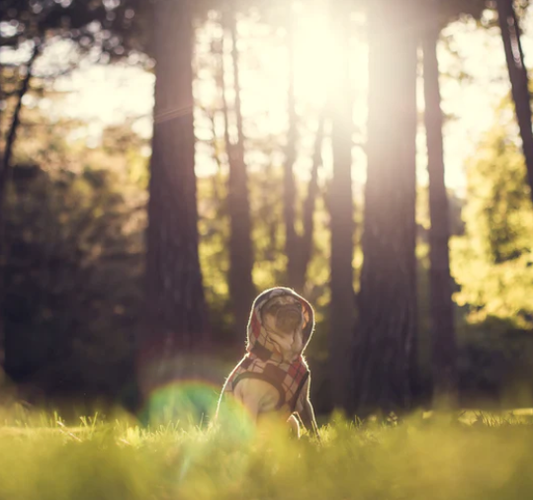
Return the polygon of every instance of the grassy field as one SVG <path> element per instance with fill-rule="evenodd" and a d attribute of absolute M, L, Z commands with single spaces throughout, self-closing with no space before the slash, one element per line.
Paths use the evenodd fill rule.
<path fill-rule="evenodd" d="M 400 423 L 348 423 L 338 419 L 321 428 L 323 440 L 321 445 L 309 439 L 294 440 L 281 433 L 239 433 L 235 429 L 218 433 L 175 424 L 153 428 L 141 428 L 126 417 L 108 418 L 107 422 L 97 415 L 91 418 L 81 418 L 79 426 L 66 426 L 56 414 L 31 416 L 22 411 L 0 416 L 0 500 L 165 499 L 195 500 L 212 499 L 318 499 L 322 500 L 377 499 L 527 499 L 533 497 L 533 418 L 529 412 L 492 415 L 473 412 L 453 417 L 413 417 Z"/>

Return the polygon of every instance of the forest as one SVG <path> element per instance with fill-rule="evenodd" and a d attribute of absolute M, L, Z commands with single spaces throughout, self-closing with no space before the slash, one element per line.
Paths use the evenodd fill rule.
<path fill-rule="evenodd" d="M 121 407 L 141 418 L 178 418 L 181 414 L 208 419 L 226 376 L 244 352 L 246 325 L 254 296 L 273 286 L 288 286 L 304 296 L 316 310 L 316 330 L 306 354 L 314 378 L 310 394 L 320 420 L 337 411 L 360 418 L 378 412 L 399 415 L 445 403 L 455 408 L 500 410 L 531 407 L 533 400 L 533 304 L 528 298 L 533 289 L 533 145 L 528 68 L 533 52 L 533 22 L 528 1 L 436 0 L 241 1 L 237 0 L 0 0 L 0 403 L 63 410 Z"/>
<path fill-rule="evenodd" d="M 524 500 L 533 492 L 533 136 L 529 68 L 533 66 L 533 7 L 523 0 L 0 0 L 0 499 L 19 500 L 251 500 L 428 500 Z M 260 421 L 240 407 L 224 424 L 216 420 L 223 387 L 235 388 L 245 361 L 262 359 L 263 390 L 268 367 L 286 362 L 284 350 L 268 352 L 263 334 L 275 313 L 270 299 L 273 287 L 285 287 L 284 303 L 299 321 L 290 338 L 291 363 L 270 388 L 279 390 L 278 416 L 288 404 L 300 415 L 301 434 L 291 435 L 286 421 Z"/>

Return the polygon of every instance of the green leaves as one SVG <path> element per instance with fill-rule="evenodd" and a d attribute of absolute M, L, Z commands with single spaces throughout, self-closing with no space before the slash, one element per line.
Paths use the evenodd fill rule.
<path fill-rule="evenodd" d="M 482 320 L 490 316 L 509 320 L 517 326 L 525 327 L 531 324 L 529 317 L 533 309 L 526 299 L 532 290 L 530 285 L 533 275 L 529 264 L 532 260 L 531 249 L 533 245 L 533 210 L 526 178 L 526 171 L 520 147 L 516 142 L 515 126 L 510 119 L 509 107 L 503 105 L 497 112 L 498 124 L 486 133 L 475 156 L 467 164 L 468 184 L 467 200 L 463 214 L 466 225 L 466 236 L 464 240 L 458 239 L 453 243 L 453 274 L 462 287 L 456 298 L 460 305 L 469 304 L 474 307 L 471 319 Z"/>

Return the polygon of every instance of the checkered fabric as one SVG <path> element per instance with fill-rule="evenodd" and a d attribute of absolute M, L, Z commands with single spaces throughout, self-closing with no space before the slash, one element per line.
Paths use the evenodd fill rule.
<path fill-rule="evenodd" d="M 230 375 L 224 387 L 223 394 L 232 394 L 237 383 L 244 378 L 254 378 L 266 381 L 272 385 L 277 389 L 279 395 L 276 410 L 283 408 L 288 409 L 291 413 L 295 411 L 297 401 L 303 387 L 309 375 L 309 370 L 305 361 L 301 356 L 292 363 L 285 363 L 270 359 L 265 361 L 260 359 L 254 353 L 249 353 L 240 362 Z"/>
<path fill-rule="evenodd" d="M 280 355 L 276 353 L 274 346 L 261 322 L 261 308 L 273 297 L 283 295 L 290 295 L 298 299 L 302 303 L 303 317 L 304 315 L 302 352 L 308 344 L 314 330 L 314 312 L 311 306 L 307 301 L 290 289 L 282 287 L 277 287 L 264 292 L 257 297 L 253 304 L 247 330 L 247 353 L 231 373 L 224 386 L 222 394 L 232 394 L 237 383 L 244 378 L 254 378 L 263 380 L 274 386 L 278 391 L 279 397 L 276 409 L 287 408 L 291 413 L 295 411 L 295 406 L 301 391 L 309 375 L 309 369 L 302 355 L 290 363 L 283 360 Z"/>
<path fill-rule="evenodd" d="M 302 353 L 307 345 L 312 335 L 314 327 L 314 312 L 310 303 L 291 289 L 283 287 L 277 287 L 265 291 L 256 298 L 253 304 L 247 328 L 247 351 L 251 352 L 256 345 L 260 345 L 274 353 L 274 345 L 268 337 L 268 333 L 263 326 L 261 320 L 261 309 L 269 300 L 277 296 L 290 295 L 297 299 L 301 302 L 304 317 L 303 332 L 303 344 Z"/>

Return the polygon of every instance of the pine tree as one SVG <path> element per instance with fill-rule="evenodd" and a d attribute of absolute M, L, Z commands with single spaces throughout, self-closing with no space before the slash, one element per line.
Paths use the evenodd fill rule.
<path fill-rule="evenodd" d="M 425 109 L 424 115 L 427 143 L 429 183 L 429 208 L 431 224 L 429 233 L 430 253 L 430 269 L 429 278 L 430 286 L 433 387 L 435 402 L 439 398 L 446 398 L 448 404 L 456 405 L 458 393 L 457 350 L 455 335 L 454 312 L 452 297 L 452 281 L 450 273 L 449 244 L 450 231 L 449 206 L 444 175 L 444 157 L 442 128 L 443 122 L 439 81 L 439 69 L 437 55 L 437 45 L 439 38 L 440 29 L 437 23 L 428 23 L 422 38 Z"/>
<path fill-rule="evenodd" d="M 251 234 L 252 227 L 251 223 L 247 166 L 245 160 L 245 152 L 241 97 L 237 25 L 236 12 L 231 8 L 226 17 L 227 28 L 230 35 L 232 49 L 231 53 L 234 93 L 234 111 L 237 130 L 236 143 L 230 143 L 228 125 L 226 118 L 226 144 L 229 161 L 228 202 L 228 211 L 230 219 L 229 253 L 230 265 L 228 278 L 231 302 L 237 337 L 245 331 L 251 305 L 255 296 L 255 289 L 252 276 L 254 258 Z"/>
<path fill-rule="evenodd" d="M 498 0 L 496 2 L 502 38 L 504 46 L 508 70 L 511 83 L 513 101 L 521 138 L 529 185 L 533 188 L 533 136 L 529 86 L 527 69 L 524 62 L 524 54 L 522 48 L 519 21 L 513 5 L 513 0 Z"/>
<path fill-rule="evenodd" d="M 192 45 L 193 39 L 191 1 L 158 0 L 155 5 L 155 23 L 158 28 L 155 34 L 156 68 L 153 150 L 150 168 L 149 205 L 148 209 L 149 223 L 147 238 L 147 267 L 146 324 L 139 348 L 141 363 L 140 381 L 144 393 L 167 376 L 194 376 L 198 371 L 193 353 L 203 348 L 207 339 L 206 311 L 198 253 L 197 209 L 196 200 L 196 179 L 194 169 L 194 143 L 192 74 Z"/>
<path fill-rule="evenodd" d="M 388 0 L 374 0 L 368 4 L 369 78 L 368 165 L 362 243 L 364 256 L 359 297 L 359 324 L 356 330 L 356 338 L 354 367 L 356 388 L 355 398 L 359 412 L 381 409 L 391 411 L 406 409 L 411 405 L 410 368 L 410 352 L 416 332 L 416 307 L 415 204 L 416 194 L 415 145 L 417 117 L 416 102 L 417 36 L 415 22 L 416 2 L 409 0 L 399 9 L 392 8 Z"/>
<path fill-rule="evenodd" d="M 353 287 L 353 268 L 352 264 L 354 243 L 354 208 L 352 188 L 352 146 L 353 120 L 352 116 L 353 104 L 350 88 L 349 59 L 350 32 L 349 27 L 349 11 L 343 3 L 332 11 L 332 25 L 340 57 L 336 73 L 335 85 L 332 91 L 332 134 L 333 176 L 328 196 L 328 202 L 331 220 L 331 257 L 330 261 L 331 271 L 330 283 L 331 293 L 328 345 L 329 345 L 331 386 L 333 405 L 350 412 L 353 405 L 350 371 L 351 354 L 353 346 L 353 330 L 355 322 L 355 297 Z"/>

